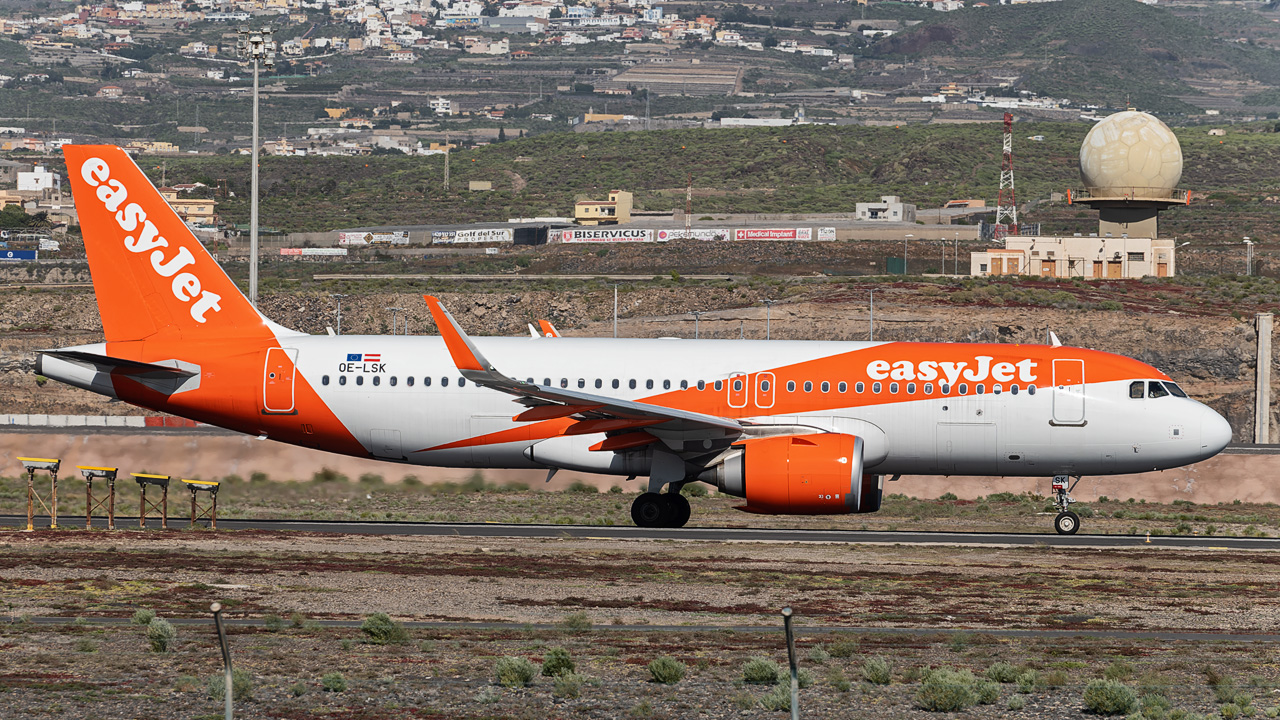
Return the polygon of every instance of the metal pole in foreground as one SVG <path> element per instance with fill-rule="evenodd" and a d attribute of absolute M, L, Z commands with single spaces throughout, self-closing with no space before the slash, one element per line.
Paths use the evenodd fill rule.
<path fill-rule="evenodd" d="M 770 299 L 765 299 L 764 303 L 766 307 L 766 340 L 769 340 L 771 336 L 771 307 L 774 301 Z"/>
<path fill-rule="evenodd" d="M 798 669 L 792 625 L 792 617 L 793 613 L 791 607 L 784 607 L 781 611 L 783 619 L 788 652 L 791 682 L 791 698 L 790 707 L 792 720 L 798 720 L 799 716 L 798 699 Z"/>
<path fill-rule="evenodd" d="M 869 290 L 869 341 L 874 341 L 874 290 Z"/>
<path fill-rule="evenodd" d="M 233 673 L 229 648 L 221 615 L 221 604 L 216 602 L 211 605 L 224 662 L 225 708 L 224 715 L 226 720 L 233 720 Z"/>
<path fill-rule="evenodd" d="M 617 333 L 618 315 L 618 285 L 614 284 L 614 289 L 613 323 L 613 337 L 616 339 L 618 335 Z"/>
<path fill-rule="evenodd" d="M 259 137 L 258 133 L 259 123 L 259 61 L 255 54 L 253 61 L 252 137 L 251 169 L 251 185 L 250 254 L 249 301 L 256 309 L 258 282 L 259 240 Z"/>

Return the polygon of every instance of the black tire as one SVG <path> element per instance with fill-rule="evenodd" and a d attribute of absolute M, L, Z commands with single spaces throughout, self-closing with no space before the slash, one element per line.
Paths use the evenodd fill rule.
<path fill-rule="evenodd" d="M 1076 534 L 1080 526 L 1080 520 L 1078 515 L 1073 512 L 1067 511 L 1058 514 L 1055 519 L 1055 529 L 1059 534 L 1070 535 Z"/>
<path fill-rule="evenodd" d="M 679 493 L 673 494 L 668 493 L 663 496 L 669 506 L 669 521 L 666 527 L 675 528 L 683 527 L 688 521 L 691 515 L 691 506 L 687 499 Z"/>
<path fill-rule="evenodd" d="M 640 527 L 650 528 L 665 527 L 669 521 L 672 514 L 669 503 L 665 500 L 664 496 L 657 493 L 646 492 L 637 497 L 633 503 L 631 510 L 631 515 L 634 523 Z"/>

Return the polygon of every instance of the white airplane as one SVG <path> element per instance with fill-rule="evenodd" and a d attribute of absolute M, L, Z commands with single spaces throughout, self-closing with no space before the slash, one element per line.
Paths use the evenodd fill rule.
<path fill-rule="evenodd" d="M 526 338 L 470 338 L 437 299 L 425 297 L 442 336 L 312 336 L 286 329 L 257 312 L 184 225 L 130 158 L 115 146 L 68 146 L 64 149 L 104 328 L 105 342 L 41 352 L 37 371 L 45 376 L 137 405 L 273 440 L 359 457 L 445 467 L 562 469 L 647 479 L 647 491 L 632 503 L 634 522 L 645 527 L 681 527 L 691 511 L 679 489 L 702 481 L 743 499 L 746 512 L 789 514 L 865 513 L 879 510 L 885 477 L 913 474 L 1054 477 L 1057 532 L 1078 531 L 1070 490 L 1081 476 L 1132 473 L 1176 467 L 1213 457 L 1229 443 L 1232 429 L 1218 413 L 1188 397 L 1165 373 L 1128 357 L 1060 345 L 564 338 L 553 332 Z"/>

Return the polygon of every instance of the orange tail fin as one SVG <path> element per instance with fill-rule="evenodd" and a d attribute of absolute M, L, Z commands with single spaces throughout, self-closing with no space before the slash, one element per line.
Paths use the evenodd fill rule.
<path fill-rule="evenodd" d="M 267 321 L 252 306 L 133 161 L 119 146 L 63 146 L 67 167 L 107 341 L 135 341 L 153 337 L 175 339 L 242 337 L 268 330 Z"/>

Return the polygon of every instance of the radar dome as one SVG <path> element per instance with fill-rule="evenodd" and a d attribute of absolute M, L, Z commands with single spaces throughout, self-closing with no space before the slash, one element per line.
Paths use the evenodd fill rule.
<path fill-rule="evenodd" d="M 1161 121 L 1150 114 L 1134 111 L 1126 111 L 1111 115 L 1096 124 L 1087 135 L 1080 149 L 1079 160 L 1082 180 L 1095 196 L 1161 197 L 1177 186 L 1182 174 L 1183 158 L 1179 142 L 1173 132 Z"/>

